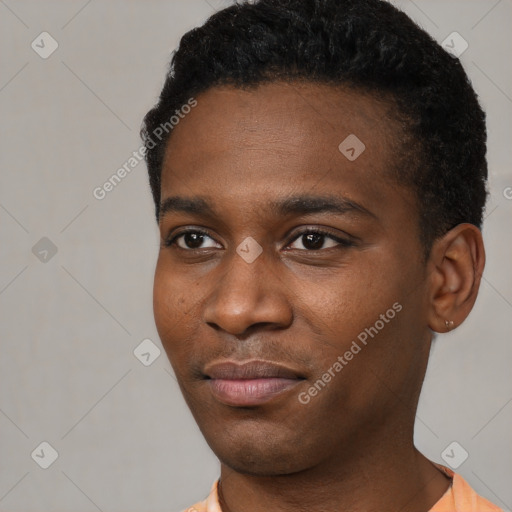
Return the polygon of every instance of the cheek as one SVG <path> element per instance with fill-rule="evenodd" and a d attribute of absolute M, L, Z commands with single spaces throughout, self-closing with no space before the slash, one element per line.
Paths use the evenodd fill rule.
<path fill-rule="evenodd" d="M 393 275 L 389 268 L 385 270 L 373 263 L 366 268 L 354 269 L 335 282 L 316 283 L 309 297 L 309 309 L 302 314 L 311 319 L 320 335 L 312 340 L 310 351 L 315 354 L 317 369 L 324 371 L 332 366 L 340 355 L 347 362 L 336 381 L 342 387 L 347 384 L 344 379 L 356 382 L 358 387 L 357 394 L 364 394 L 383 384 L 375 381 L 377 375 L 391 379 L 400 378 L 398 370 L 408 368 L 408 360 L 414 356 L 408 348 L 408 335 L 403 339 L 403 331 L 408 328 L 407 318 L 411 316 L 410 305 L 404 301 L 403 283 L 399 275 Z M 366 380 L 361 387 L 361 379 Z"/>
<path fill-rule="evenodd" d="M 399 288 L 388 272 L 380 271 L 374 264 L 367 267 L 353 268 L 335 281 L 330 283 L 320 283 L 322 290 L 315 294 L 315 316 L 318 320 L 320 329 L 324 327 L 328 329 L 326 333 L 348 343 L 365 329 L 374 325 L 378 321 L 381 314 L 385 314 L 400 297 Z M 382 278 L 385 274 L 388 278 Z"/>
<path fill-rule="evenodd" d="M 168 264 L 159 259 L 155 273 L 153 291 L 153 308 L 156 327 L 165 350 L 169 353 L 169 349 L 174 345 L 174 341 L 185 337 L 191 325 L 191 315 L 194 303 L 184 291 L 188 289 L 180 280 L 178 275 L 171 271 Z"/>

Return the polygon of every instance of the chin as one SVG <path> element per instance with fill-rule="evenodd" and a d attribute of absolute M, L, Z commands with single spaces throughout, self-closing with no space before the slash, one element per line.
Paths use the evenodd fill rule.
<path fill-rule="evenodd" d="M 294 459 L 284 459 L 278 456 L 274 453 L 267 456 L 263 455 L 256 456 L 252 453 L 240 454 L 231 452 L 224 454 L 217 453 L 216 455 L 223 464 L 238 473 L 252 476 L 271 477 L 294 474 L 308 468 L 300 466 Z"/>
<path fill-rule="evenodd" d="M 256 476 L 275 476 L 292 474 L 305 470 L 314 463 L 313 456 L 298 438 L 285 439 L 281 436 L 272 435 L 260 429 L 253 434 L 250 429 L 245 428 L 243 433 L 224 432 L 220 438 L 218 434 L 205 435 L 206 440 L 214 453 L 223 464 L 239 473 Z"/>

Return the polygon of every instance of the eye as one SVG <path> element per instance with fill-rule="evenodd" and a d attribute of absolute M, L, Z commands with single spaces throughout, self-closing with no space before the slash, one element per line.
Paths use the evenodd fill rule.
<path fill-rule="evenodd" d="M 216 243 L 205 231 L 197 230 L 191 230 L 183 231 L 165 241 L 165 246 L 168 247 L 174 245 L 184 250 L 194 250 L 206 248 L 214 248 Z M 210 245 L 204 246 L 202 244 L 210 239 Z"/>
<path fill-rule="evenodd" d="M 316 228 L 310 228 L 297 234 L 292 243 L 296 243 L 300 242 L 301 247 L 291 247 L 294 249 L 309 251 L 315 251 L 329 249 L 339 247 L 350 247 L 354 245 L 352 241 L 338 237 L 326 231 Z M 163 243 L 166 248 L 175 245 L 179 248 L 188 251 L 211 248 L 215 248 L 217 243 L 207 232 L 196 229 L 192 229 L 175 234 Z M 328 242 L 326 247 L 325 245 L 326 240 Z M 208 245 L 203 244 L 208 243 Z"/>
<path fill-rule="evenodd" d="M 337 237 L 330 233 L 317 228 L 310 228 L 298 234 L 294 241 L 294 243 L 300 242 L 301 247 L 294 247 L 301 250 L 314 251 L 339 247 L 350 247 L 355 244 L 349 240 Z M 327 238 L 328 240 L 328 246 L 323 246 Z"/>

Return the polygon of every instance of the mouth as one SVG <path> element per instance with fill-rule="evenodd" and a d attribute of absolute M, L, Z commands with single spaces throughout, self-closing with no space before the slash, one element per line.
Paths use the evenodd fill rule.
<path fill-rule="evenodd" d="M 214 363 L 207 366 L 204 372 L 211 392 L 215 399 L 226 405 L 242 407 L 261 405 L 284 393 L 297 385 L 306 378 L 294 370 L 282 365 L 273 362 L 257 360 L 253 360 L 242 363 L 224 360 L 223 362 Z"/>

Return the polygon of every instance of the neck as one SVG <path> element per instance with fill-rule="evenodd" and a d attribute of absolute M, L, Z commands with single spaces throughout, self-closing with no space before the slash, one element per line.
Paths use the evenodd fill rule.
<path fill-rule="evenodd" d="M 287 475 L 258 476 L 239 473 L 221 463 L 221 472 L 219 498 L 223 512 L 298 512 L 302 511 L 317 512 L 328 510 L 341 510 L 348 512 L 428 512 L 449 487 L 450 480 L 415 448 L 412 441 L 412 432 L 405 438 L 411 441 L 404 442 L 399 429 L 371 442 L 366 436 L 351 440 L 351 448 L 342 450 L 334 450 L 330 458 L 317 466 Z"/>

